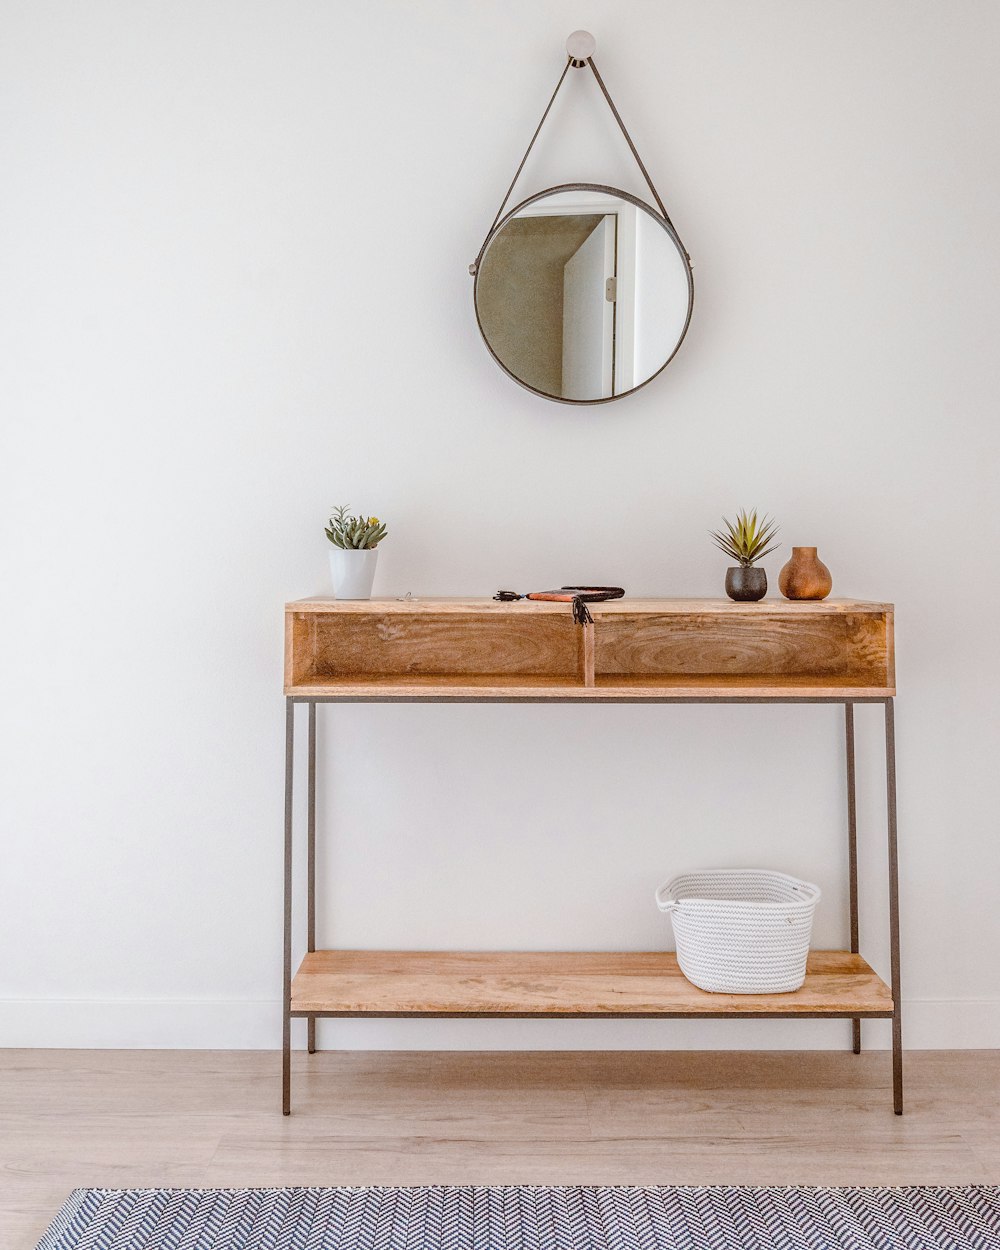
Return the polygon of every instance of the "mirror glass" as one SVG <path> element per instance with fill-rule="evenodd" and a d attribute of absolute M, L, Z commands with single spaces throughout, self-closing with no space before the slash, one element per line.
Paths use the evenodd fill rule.
<path fill-rule="evenodd" d="M 620 397 L 649 381 L 667 365 L 684 338 L 694 297 L 690 266 L 675 232 L 660 216 L 627 193 L 591 184 L 546 191 L 513 209 L 492 234 L 476 271 L 475 306 L 482 335 L 498 363 L 516 380 L 539 394 L 566 402 L 593 403 Z"/>

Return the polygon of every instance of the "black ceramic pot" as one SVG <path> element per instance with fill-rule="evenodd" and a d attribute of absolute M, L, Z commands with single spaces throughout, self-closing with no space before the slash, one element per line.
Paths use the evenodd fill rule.
<path fill-rule="evenodd" d="M 734 566 L 727 570 L 725 582 L 726 593 L 732 599 L 739 602 L 749 602 L 761 600 L 767 592 L 767 582 L 766 571 L 762 568 L 754 567 Z"/>

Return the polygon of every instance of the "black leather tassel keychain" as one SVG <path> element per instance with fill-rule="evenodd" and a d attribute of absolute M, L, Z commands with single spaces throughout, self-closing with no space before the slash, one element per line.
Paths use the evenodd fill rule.
<path fill-rule="evenodd" d="M 579 625 L 592 623 L 593 619 L 586 603 L 606 601 L 624 597 L 624 588 L 604 586 L 564 586 L 557 590 L 533 592 L 524 595 L 508 590 L 500 590 L 493 597 L 496 601 L 511 602 L 523 599 L 542 601 L 572 603 L 573 620 Z"/>

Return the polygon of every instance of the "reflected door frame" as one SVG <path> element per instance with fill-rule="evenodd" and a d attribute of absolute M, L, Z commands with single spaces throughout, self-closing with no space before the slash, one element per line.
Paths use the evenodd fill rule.
<path fill-rule="evenodd" d="M 609 298 L 608 284 L 616 278 L 617 255 L 616 250 L 617 218 L 610 214 L 593 214 L 596 224 L 584 241 L 563 266 L 562 347 L 562 397 L 576 400 L 590 398 L 595 391 L 602 398 L 614 395 L 615 367 L 615 302 Z"/>
<path fill-rule="evenodd" d="M 515 210 L 511 215 L 519 218 L 581 214 L 612 215 L 617 218 L 616 263 L 615 267 L 616 285 L 614 336 L 614 384 L 610 398 L 623 394 L 635 387 L 635 343 L 637 207 L 613 194 L 581 190 L 558 193 L 558 202 L 534 202 Z"/>

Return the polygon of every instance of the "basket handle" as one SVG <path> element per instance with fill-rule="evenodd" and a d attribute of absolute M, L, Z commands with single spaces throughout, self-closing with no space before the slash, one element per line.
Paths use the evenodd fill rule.
<path fill-rule="evenodd" d="M 679 907 L 679 900 L 663 897 L 665 891 L 670 883 L 666 883 L 656 890 L 654 896 L 657 906 L 661 912 L 667 913 L 672 911 Z"/>

